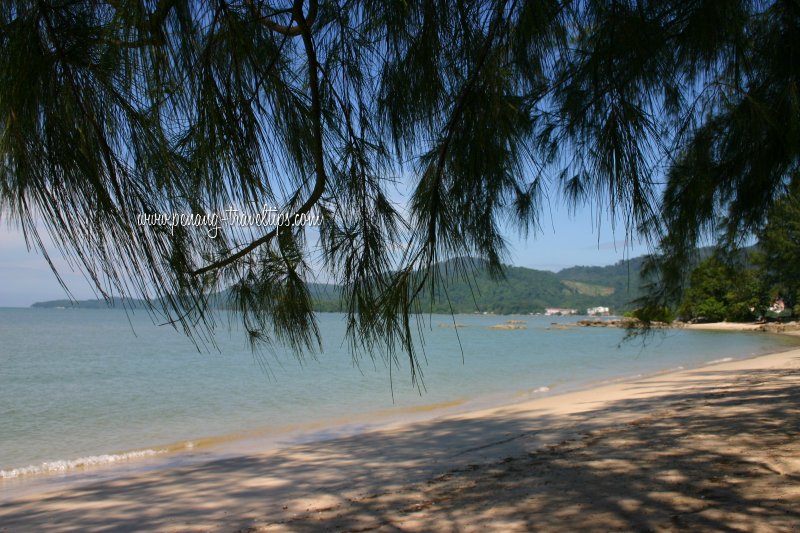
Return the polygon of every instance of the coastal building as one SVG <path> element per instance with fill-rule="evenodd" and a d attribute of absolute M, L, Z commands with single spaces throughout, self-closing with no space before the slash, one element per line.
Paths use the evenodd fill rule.
<path fill-rule="evenodd" d="M 610 307 L 598 306 L 596 307 L 586 308 L 586 314 L 590 316 L 609 316 L 610 312 Z"/>
<path fill-rule="evenodd" d="M 779 297 L 772 304 L 769 308 L 769 311 L 776 313 L 782 313 L 786 307 L 785 303 L 783 299 Z"/>
<path fill-rule="evenodd" d="M 545 308 L 545 316 L 553 316 L 574 315 L 578 313 L 577 309 L 563 308 Z"/>

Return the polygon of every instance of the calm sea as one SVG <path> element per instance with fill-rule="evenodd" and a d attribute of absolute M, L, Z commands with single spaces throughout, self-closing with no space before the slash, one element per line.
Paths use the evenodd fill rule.
<path fill-rule="evenodd" d="M 241 332 L 223 329 L 216 338 L 217 349 L 199 350 L 186 338 L 169 327 L 155 326 L 145 311 L 128 314 L 120 310 L 0 309 L 0 488 L 27 478 L 62 475 L 104 464 L 125 462 L 264 435 L 311 439 L 332 435 L 330 428 L 346 426 L 354 430 L 394 418 L 430 416 L 454 410 L 551 394 L 595 382 L 755 355 L 791 346 L 791 339 L 769 335 L 672 330 L 649 340 L 645 346 L 638 342 L 620 344 L 624 333 L 614 328 L 556 328 L 552 324 L 573 322 L 575 318 L 472 316 L 457 316 L 455 320 L 466 327 L 453 330 L 451 316 L 426 317 L 422 391 L 412 385 L 407 364 L 389 370 L 379 354 L 355 363 L 348 351 L 342 314 L 319 315 L 324 351 L 299 363 L 289 352 L 278 348 L 260 360 L 251 352 Z M 513 319 L 525 321 L 528 329 L 494 330 L 488 327 Z"/>

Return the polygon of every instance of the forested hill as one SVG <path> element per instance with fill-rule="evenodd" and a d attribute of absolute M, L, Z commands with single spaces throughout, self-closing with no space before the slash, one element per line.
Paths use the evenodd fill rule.
<path fill-rule="evenodd" d="M 446 292 L 441 291 L 437 302 L 430 306 L 425 307 L 424 311 L 465 313 L 484 312 L 500 314 L 507 314 L 541 312 L 547 307 L 576 308 L 581 314 L 589 307 L 601 306 L 608 307 L 614 312 L 620 313 L 631 308 L 630 302 L 639 296 L 639 272 L 643 259 L 639 257 L 604 267 L 576 266 L 555 272 L 508 266 L 505 280 L 492 280 L 486 272 L 478 269 L 470 281 L 457 277 L 449 278 Z M 339 288 L 333 285 L 310 284 L 309 289 L 316 302 L 317 311 L 343 311 L 338 297 Z M 33 307 L 50 307 L 105 308 L 110 306 L 104 300 L 89 300 L 73 302 L 66 299 L 34 303 Z M 143 307 L 145 302 L 129 299 L 128 304 L 133 307 Z M 122 307 L 118 300 L 113 307 Z"/>
<path fill-rule="evenodd" d="M 34 303 L 30 307 L 39 308 L 72 308 L 95 309 L 117 308 L 142 309 L 146 307 L 146 303 L 144 300 L 127 298 L 115 298 L 109 300 L 101 299 L 79 300 L 60 299 Z"/>
<path fill-rule="evenodd" d="M 630 302 L 642 295 L 640 273 L 645 259 L 644 255 L 626 260 L 620 261 L 613 265 L 605 266 L 576 266 L 561 270 L 557 274 L 560 280 L 568 285 L 583 284 L 593 285 L 613 289 L 606 304 L 597 304 L 611 307 L 617 310 L 626 310 L 634 308 Z"/>
<path fill-rule="evenodd" d="M 426 306 L 424 311 L 465 313 L 484 312 L 500 314 L 511 314 L 541 312 L 547 307 L 576 308 L 581 314 L 589 307 L 603 306 L 620 313 L 633 307 L 630 302 L 640 296 L 639 271 L 643 261 L 642 256 L 626 261 L 621 261 L 614 265 L 599 267 L 577 266 L 555 272 L 508 266 L 505 271 L 506 279 L 498 281 L 494 280 L 484 271 L 478 270 L 470 281 L 457 277 L 449 278 L 446 291 L 440 291 L 438 301 L 431 306 Z M 317 309 L 324 311 L 342 310 L 336 298 L 317 297 Z M 335 289 L 326 285 L 327 294 L 335 293 Z"/>

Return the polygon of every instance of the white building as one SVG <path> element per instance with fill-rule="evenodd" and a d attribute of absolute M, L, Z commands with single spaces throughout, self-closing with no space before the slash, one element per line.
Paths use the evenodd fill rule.
<path fill-rule="evenodd" d="M 573 315 L 577 314 L 577 309 L 561 308 L 545 308 L 545 316 L 556 316 L 569 315 Z"/>
<path fill-rule="evenodd" d="M 607 316 L 611 313 L 609 307 L 599 306 L 586 309 L 586 314 L 590 316 Z"/>
<path fill-rule="evenodd" d="M 781 313 L 787 308 L 783 299 L 779 297 L 772 304 L 769 308 L 769 311 L 776 313 Z"/>

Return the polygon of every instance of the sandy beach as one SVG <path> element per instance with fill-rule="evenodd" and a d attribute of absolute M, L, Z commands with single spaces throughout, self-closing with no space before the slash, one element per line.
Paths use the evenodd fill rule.
<path fill-rule="evenodd" d="M 20 498 L 0 506 L 0 532 L 58 531 L 81 532 L 140 531 L 565 531 L 569 530 L 702 531 L 799 531 L 800 521 L 800 348 L 790 351 L 606 385 L 512 405 L 391 427 L 365 434 L 264 453 L 154 471 Z"/>
<path fill-rule="evenodd" d="M 779 333 L 785 335 L 796 336 L 800 336 L 800 324 L 793 322 L 788 324 L 774 323 L 747 323 L 725 322 L 715 322 L 713 323 L 683 324 L 681 327 L 692 330 L 717 331 L 761 332 Z"/>

